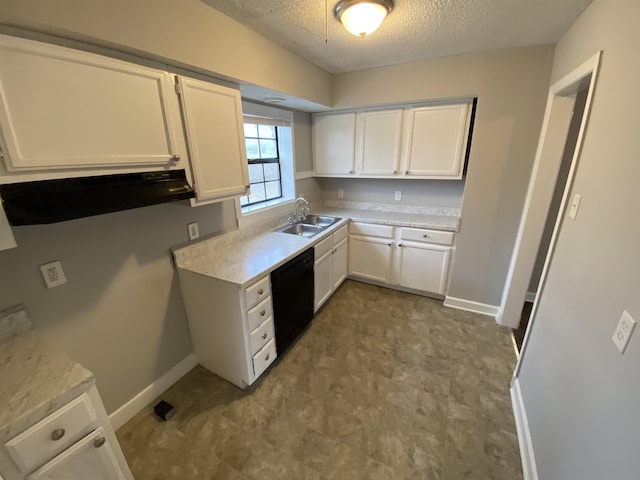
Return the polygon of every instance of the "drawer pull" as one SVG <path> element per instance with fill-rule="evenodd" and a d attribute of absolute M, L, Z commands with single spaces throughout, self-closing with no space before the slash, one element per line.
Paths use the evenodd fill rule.
<path fill-rule="evenodd" d="M 260 316 L 263 316 L 261 317 L 265 316 L 266 312 L 266 310 L 262 310 L 260 313 Z"/>
<path fill-rule="evenodd" d="M 405 175 L 408 175 L 409 174 L 409 170 L 406 170 L 405 173 Z"/>
<path fill-rule="evenodd" d="M 65 433 L 66 433 L 64 429 L 60 428 L 58 428 L 53 431 L 51 435 L 51 439 L 54 441 L 57 441 L 64 437 Z"/>
<path fill-rule="evenodd" d="M 402 244 L 398 244 L 398 247 L 402 247 L 403 245 Z"/>
<path fill-rule="evenodd" d="M 105 444 L 106 440 L 107 439 L 103 436 L 96 438 L 93 443 L 94 448 L 99 448 Z"/>
<path fill-rule="evenodd" d="M 258 290 L 258 294 L 261 295 L 264 293 L 264 288 L 263 290 L 262 288 Z"/>
<path fill-rule="evenodd" d="M 423 234 L 423 238 L 430 238 L 428 234 Z"/>
<path fill-rule="evenodd" d="M 268 336 L 267 333 L 265 333 L 262 335 L 262 339 L 265 340 L 267 337 Z"/>
<path fill-rule="evenodd" d="M 269 354 L 265 357 L 265 361 L 268 361 L 270 357 L 270 354 Z"/>

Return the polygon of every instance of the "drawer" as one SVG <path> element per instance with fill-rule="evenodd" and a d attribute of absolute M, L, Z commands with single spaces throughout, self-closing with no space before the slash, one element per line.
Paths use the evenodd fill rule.
<path fill-rule="evenodd" d="M 274 328 L 273 319 L 274 318 L 270 317 L 266 320 L 254 330 L 250 334 L 251 355 L 255 355 L 267 342 L 274 338 Z"/>
<path fill-rule="evenodd" d="M 445 245 L 453 245 L 454 237 L 454 232 L 447 232 L 443 231 L 422 229 L 403 227 L 401 230 L 400 236 L 402 240 L 407 240 L 420 242 L 435 243 Z"/>
<path fill-rule="evenodd" d="M 379 237 L 392 239 L 394 235 L 394 227 L 390 226 L 364 223 L 352 222 L 349 226 L 349 233 L 357 235 Z"/>
<path fill-rule="evenodd" d="M 5 444 L 6 448 L 24 473 L 29 473 L 42 465 L 63 451 L 93 430 L 97 424 L 97 418 L 86 393 L 82 395 L 12 439 Z"/>
<path fill-rule="evenodd" d="M 271 292 L 270 287 L 270 278 L 271 277 L 267 276 L 262 279 L 248 287 L 245 292 L 246 301 L 247 309 L 249 309 L 265 298 L 269 296 Z"/>
<path fill-rule="evenodd" d="M 272 308 L 271 297 L 268 297 L 248 312 L 248 327 L 249 331 L 253 330 L 261 324 L 266 319 L 272 315 Z"/>
<path fill-rule="evenodd" d="M 256 353 L 253 357 L 254 370 L 256 378 L 260 376 L 266 369 L 277 357 L 275 344 L 275 340 L 271 339 L 258 353 Z"/>
<path fill-rule="evenodd" d="M 331 235 L 326 238 L 315 245 L 314 250 L 315 261 L 317 261 L 323 257 L 326 254 L 331 251 L 333 244 L 333 240 Z"/>
<path fill-rule="evenodd" d="M 341 242 L 344 238 L 347 238 L 348 234 L 348 227 L 349 226 L 345 225 L 339 229 L 335 232 L 333 234 L 333 244 L 334 246 Z"/>

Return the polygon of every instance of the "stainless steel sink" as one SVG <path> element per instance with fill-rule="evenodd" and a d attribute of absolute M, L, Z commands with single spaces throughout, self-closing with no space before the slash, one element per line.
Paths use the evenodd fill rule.
<path fill-rule="evenodd" d="M 341 219 L 337 217 L 324 216 L 320 215 L 308 215 L 303 219 L 302 223 L 307 225 L 311 225 L 323 227 L 327 227 L 334 224 Z"/>
<path fill-rule="evenodd" d="M 279 230 L 280 232 L 305 237 L 311 237 L 324 230 L 325 227 L 316 226 L 312 225 L 300 224 L 295 224 Z"/>

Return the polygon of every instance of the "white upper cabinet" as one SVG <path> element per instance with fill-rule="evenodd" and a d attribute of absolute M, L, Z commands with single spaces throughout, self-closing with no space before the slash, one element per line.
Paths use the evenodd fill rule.
<path fill-rule="evenodd" d="M 176 101 L 172 76 L 167 73 L 94 54 L 44 43 L 0 35 L 0 124 L 5 176 L 74 169 L 97 170 L 104 168 L 133 167 L 140 169 L 176 168 L 175 155 L 184 155 L 179 109 Z"/>
<path fill-rule="evenodd" d="M 244 140 L 243 119 L 240 93 L 230 88 L 190 78 L 179 77 L 180 95 L 184 118 L 186 134 L 195 184 L 196 198 L 194 204 L 208 203 L 228 197 L 244 194 L 249 185 L 248 170 Z"/>
<path fill-rule="evenodd" d="M 355 158 L 357 167 L 355 175 L 361 177 L 443 179 L 462 179 L 470 126 L 471 104 L 467 101 L 459 104 L 396 108 L 383 110 L 318 114 L 314 116 L 314 155 L 316 176 L 348 177 L 354 175 L 352 158 L 353 146 L 356 146 Z"/>
<path fill-rule="evenodd" d="M 408 176 L 447 178 L 458 179 L 462 177 L 468 134 L 469 104 L 434 106 L 407 109 L 405 113 L 405 120 L 403 154 L 403 173 Z"/>
<path fill-rule="evenodd" d="M 356 113 L 346 113 L 323 115 L 315 115 L 313 119 L 314 170 L 317 176 L 349 176 L 354 174 L 355 150 Z"/>
<path fill-rule="evenodd" d="M 381 175 L 397 175 L 400 166 L 401 135 L 403 110 L 386 110 L 382 111 L 365 112 L 358 115 L 358 135 L 357 133 L 359 174 L 376 176 Z"/>

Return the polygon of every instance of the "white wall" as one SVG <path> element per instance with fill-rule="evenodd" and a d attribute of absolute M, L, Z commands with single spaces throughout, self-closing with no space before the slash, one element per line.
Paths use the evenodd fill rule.
<path fill-rule="evenodd" d="M 640 464 L 637 448 L 640 443 L 640 375 L 640 335 L 637 330 L 622 356 L 610 340 L 622 312 L 626 309 L 636 320 L 640 320 L 640 257 L 638 250 L 640 227 L 638 178 L 640 174 L 637 140 L 640 123 L 636 106 L 640 104 L 640 65 L 637 61 L 637 47 L 640 43 L 640 3 L 634 0 L 595 0 L 558 43 L 553 70 L 553 81 L 559 79 L 599 50 L 603 50 L 602 63 L 573 190 L 583 196 L 577 220 L 564 220 L 524 356 L 519 379 L 529 424 L 540 479 L 623 480 L 639 478 Z"/>
<path fill-rule="evenodd" d="M 467 172 L 460 231 L 458 235 L 449 296 L 492 305 L 499 305 L 542 122 L 554 50 L 554 46 L 541 46 L 448 57 L 434 60 L 334 75 L 333 90 L 335 108 L 347 108 L 389 103 L 404 103 L 428 100 L 478 96 L 478 100 L 473 138 Z"/>

